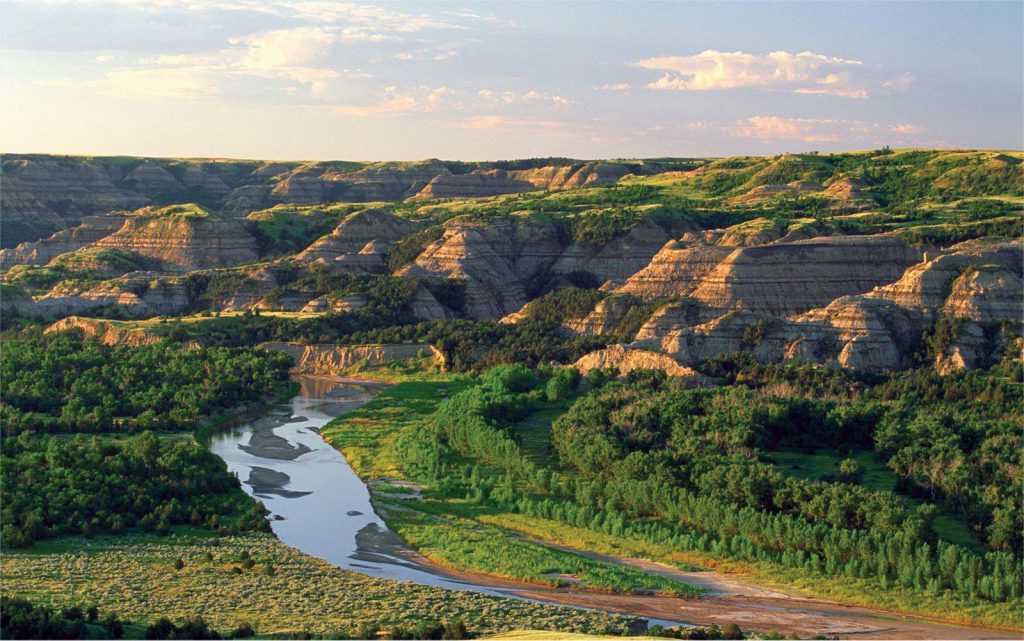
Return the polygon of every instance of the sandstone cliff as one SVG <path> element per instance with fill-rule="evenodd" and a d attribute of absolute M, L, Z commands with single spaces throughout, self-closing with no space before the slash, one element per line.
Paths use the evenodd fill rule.
<path fill-rule="evenodd" d="M 333 376 L 358 368 L 383 366 L 390 363 L 428 356 L 432 357 L 439 366 L 443 366 L 443 356 L 430 345 L 416 344 L 386 344 L 345 346 L 318 344 L 314 345 L 305 345 L 294 343 L 269 342 L 259 345 L 263 349 L 279 351 L 289 354 L 294 360 L 293 371 L 310 374 Z"/>
<path fill-rule="evenodd" d="M 321 262 L 340 272 L 384 272 L 386 268 L 384 260 L 389 247 L 395 242 L 419 229 L 419 225 L 381 209 L 366 209 L 347 216 L 330 234 L 322 237 L 296 256 L 296 260 L 302 262 Z"/>
<path fill-rule="evenodd" d="M 258 258 L 256 241 L 239 221 L 213 215 L 194 207 L 175 206 L 157 210 L 144 209 L 127 218 L 119 230 L 91 244 L 90 247 L 121 249 L 158 261 L 164 269 L 171 271 L 187 271 L 206 268 L 231 266 L 253 261 Z"/>
<path fill-rule="evenodd" d="M 0 270 L 19 264 L 45 264 L 62 254 L 76 251 L 112 234 L 123 226 L 126 217 L 121 213 L 110 213 L 99 216 L 89 216 L 82 218 L 80 224 L 58 232 L 47 238 L 32 242 L 24 242 L 13 248 L 0 250 Z"/>
<path fill-rule="evenodd" d="M 701 386 L 709 384 L 709 379 L 695 370 L 682 366 L 667 355 L 647 350 L 630 348 L 622 345 L 614 345 L 607 348 L 587 354 L 574 363 L 573 367 L 585 374 L 592 369 L 616 368 L 621 377 L 636 369 L 663 369 L 668 376 L 685 379 L 688 384 L 695 386 Z"/>
<path fill-rule="evenodd" d="M 702 279 L 692 295 L 710 308 L 720 310 L 741 309 L 777 316 L 787 316 L 825 305 L 839 297 L 866 292 L 877 286 L 894 281 L 900 277 L 906 268 L 920 259 L 920 253 L 892 237 L 880 236 L 826 238 L 737 249 Z"/>
<path fill-rule="evenodd" d="M 137 327 L 125 326 L 115 321 L 108 321 L 70 316 L 48 326 L 44 333 L 57 333 L 76 330 L 81 331 L 85 337 L 110 345 L 133 346 L 131 347 L 160 342 L 162 338 Z"/>
<path fill-rule="evenodd" d="M 446 224 L 444 235 L 425 249 L 411 265 L 399 271 L 398 275 L 447 278 L 464 280 L 466 284 L 466 314 L 474 318 L 498 318 L 519 310 L 528 300 L 526 291 L 529 283 L 557 258 L 561 252 L 557 231 L 552 225 L 512 221 L 481 223 L 456 219 Z"/>

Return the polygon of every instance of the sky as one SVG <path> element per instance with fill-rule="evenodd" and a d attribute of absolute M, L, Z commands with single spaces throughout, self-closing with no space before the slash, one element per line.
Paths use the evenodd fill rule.
<path fill-rule="evenodd" d="M 580 158 L 680 157 L 913 147 L 1024 148 L 1024 2 L 461 2 L 344 2 L 329 0 L 0 0 L 0 152 L 319 160 L 499 159 L 556 156 Z"/>

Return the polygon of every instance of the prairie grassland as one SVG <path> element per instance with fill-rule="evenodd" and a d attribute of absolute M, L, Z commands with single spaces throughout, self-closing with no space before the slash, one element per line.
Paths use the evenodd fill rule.
<path fill-rule="evenodd" d="M 690 595 L 702 592 L 700 588 L 631 568 L 618 566 L 522 539 L 517 533 L 486 523 L 486 514 L 492 510 L 472 503 L 456 500 L 377 498 L 374 502 L 387 517 L 387 524 L 406 541 L 429 558 L 445 566 L 554 586 L 574 585 L 594 589 L 619 592 L 656 592 L 680 595 Z"/>
<path fill-rule="evenodd" d="M 327 634 L 356 629 L 364 624 L 408 627 L 423 619 L 463 618 L 470 630 L 482 634 L 518 629 L 610 633 L 626 632 L 630 619 L 598 613 L 463 592 L 454 592 L 395 581 L 371 578 L 338 568 L 282 544 L 269 534 L 226 538 L 164 537 L 128 535 L 119 537 L 69 538 L 42 543 L 29 551 L 5 551 L 1 563 L 5 593 L 56 607 L 97 604 L 101 612 L 114 612 L 127 621 L 146 622 L 165 615 L 176 621 L 199 613 L 216 629 L 226 630 L 248 621 L 260 635 L 300 632 Z M 180 558 L 185 567 L 175 571 L 175 561 Z"/>

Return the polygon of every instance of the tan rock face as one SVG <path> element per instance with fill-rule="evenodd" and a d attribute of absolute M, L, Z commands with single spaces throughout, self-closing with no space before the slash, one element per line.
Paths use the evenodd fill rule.
<path fill-rule="evenodd" d="M 894 238 L 882 236 L 868 237 L 861 236 L 818 239 L 737 249 L 703 279 L 692 295 L 710 308 L 719 310 L 742 309 L 777 316 L 787 316 L 825 305 L 838 297 L 870 291 L 873 287 L 894 281 L 900 277 L 906 268 L 920 259 L 920 253 Z"/>
<path fill-rule="evenodd" d="M 715 269 L 720 263 L 732 253 L 733 248 L 702 244 L 688 245 L 680 241 L 669 241 L 652 259 L 648 265 L 630 277 L 618 291 L 636 295 L 645 299 L 679 296 L 685 296 L 694 290 L 705 276 Z"/>
<path fill-rule="evenodd" d="M 621 282 L 631 277 L 646 266 L 670 238 L 668 233 L 661 227 L 649 221 L 645 221 L 625 234 L 603 245 L 594 246 L 579 242 L 572 242 L 560 255 L 551 268 L 552 273 L 566 275 L 576 272 L 586 272 L 594 275 L 599 282 L 612 281 Z"/>
<path fill-rule="evenodd" d="M 800 333 L 801 339 L 788 357 L 814 362 L 836 363 L 842 367 L 862 371 L 896 370 L 907 365 L 909 357 L 916 340 L 925 329 L 925 324 L 919 316 L 890 302 L 861 296 L 839 298 L 825 307 L 813 310 L 794 318 L 793 330 Z"/>
<path fill-rule="evenodd" d="M 142 317 L 176 314 L 187 307 L 190 302 L 187 286 L 183 279 L 139 272 L 126 277 L 104 282 L 90 288 L 77 288 L 59 284 L 45 295 L 35 299 L 21 299 L 13 305 L 20 313 L 48 318 L 82 314 L 100 307 L 115 305 L 122 307 L 131 314 Z"/>
<path fill-rule="evenodd" d="M 382 164 L 348 173 L 325 174 L 324 178 L 331 186 L 333 194 L 339 201 L 356 202 L 389 201 L 401 200 L 413 196 L 424 188 L 436 177 L 450 174 L 448 168 L 439 160 L 429 160 L 418 163 L 407 163 L 400 165 Z"/>
<path fill-rule="evenodd" d="M 466 313 L 473 318 L 499 318 L 519 310 L 527 301 L 526 289 L 530 281 L 555 260 L 561 251 L 556 230 L 553 226 L 533 223 L 501 222 L 486 224 L 454 220 L 448 223 L 442 238 L 428 246 L 413 264 L 399 271 L 398 275 L 420 277 L 438 277 L 464 280 L 466 284 Z"/>
<path fill-rule="evenodd" d="M 996 323 L 1002 321 L 1020 321 L 1024 316 L 1024 288 L 1020 277 L 1006 269 L 996 266 L 972 267 L 953 281 L 950 293 L 942 309 L 944 315 L 957 318 L 964 318 L 983 323 Z"/>
<path fill-rule="evenodd" d="M 823 193 L 831 202 L 831 206 L 835 208 L 860 209 L 869 208 L 877 205 L 867 185 L 863 182 L 847 178 L 842 178 L 832 183 Z"/>
<path fill-rule="evenodd" d="M 386 269 L 384 260 L 389 247 L 401 238 L 418 230 L 419 225 L 381 209 L 366 209 L 347 216 L 330 234 L 320 238 L 308 248 L 296 256 L 296 260 L 302 262 L 323 262 L 338 271 L 382 273 Z"/>
<path fill-rule="evenodd" d="M 128 217 L 118 231 L 91 244 L 90 247 L 122 249 L 159 261 L 164 269 L 172 271 L 188 271 L 198 269 L 231 266 L 253 261 L 258 258 L 256 241 L 238 221 L 212 216 L 143 215 Z"/>
<path fill-rule="evenodd" d="M 45 264 L 62 254 L 76 251 L 112 234 L 122 227 L 126 216 L 116 213 L 99 216 L 89 216 L 82 219 L 79 225 L 58 232 L 47 238 L 38 241 L 21 243 L 15 248 L 0 250 L 0 270 L 19 264 Z"/>
<path fill-rule="evenodd" d="M 115 183 L 119 176 L 111 176 L 98 164 L 77 159 L 45 158 L 41 159 L 4 159 L 0 176 L 0 215 L 4 228 L 4 247 L 12 247 L 23 241 L 33 241 L 59 230 L 77 225 L 86 216 L 121 209 L 133 209 L 149 202 L 145 196 L 120 189 Z"/>
<path fill-rule="evenodd" d="M 780 360 L 787 346 L 794 338 L 788 330 L 788 325 L 785 321 L 750 312 L 740 310 L 730 312 L 707 322 L 690 326 L 677 326 L 671 329 L 652 329 L 665 322 L 665 317 L 651 320 L 642 328 L 634 345 L 641 348 L 656 349 L 671 356 L 684 365 L 696 365 L 707 359 L 742 351 L 752 354 L 758 361 L 765 362 Z M 753 337 L 748 330 L 749 326 L 764 326 Z"/>
<path fill-rule="evenodd" d="M 263 349 L 279 351 L 289 354 L 294 360 L 293 371 L 304 373 L 330 376 L 339 374 L 357 367 L 377 367 L 391 363 L 429 355 L 441 364 L 444 357 L 430 345 L 420 344 L 386 344 L 343 346 L 328 344 L 306 345 L 294 343 L 270 342 L 259 345 Z"/>
<path fill-rule="evenodd" d="M 459 197 L 486 197 L 530 191 L 538 189 L 533 184 L 527 181 L 517 179 L 505 170 L 496 169 L 494 170 L 476 170 L 466 174 L 441 174 L 432 179 L 426 187 L 411 199 L 420 200 Z"/>
<path fill-rule="evenodd" d="M 963 304 L 965 317 L 977 316 L 976 320 L 983 320 L 982 315 L 992 313 L 1014 319 L 1011 298 L 1020 279 L 1024 255 L 1024 241 L 1013 241 L 990 243 L 967 242 L 953 247 L 946 252 L 933 256 L 909 268 L 897 282 L 879 288 L 871 293 L 871 297 L 888 300 L 908 309 L 916 310 L 932 318 L 947 305 L 950 312 L 956 312 L 957 306 Z M 992 265 L 988 273 L 963 281 L 950 302 L 953 286 L 964 272 Z M 988 313 L 980 308 L 988 303 L 980 302 L 985 297 L 986 285 L 992 289 L 995 308 Z"/>
<path fill-rule="evenodd" d="M 657 369 L 664 370 L 667 375 L 683 379 L 695 386 L 708 384 L 709 379 L 695 370 L 683 366 L 667 355 L 652 351 L 630 348 L 619 345 L 614 345 L 607 348 L 587 354 L 575 362 L 572 366 L 584 374 L 595 368 L 602 369 L 612 367 L 617 369 L 620 375 L 624 375 L 636 369 Z"/>
<path fill-rule="evenodd" d="M 618 294 L 601 300 L 591 312 L 585 318 L 568 321 L 565 326 L 569 331 L 580 334 L 601 335 L 616 331 L 628 312 L 639 302 L 635 296 Z"/>
<path fill-rule="evenodd" d="M 726 202 L 733 205 L 746 206 L 758 205 L 781 196 L 794 196 L 822 191 L 824 187 L 818 183 L 810 181 L 794 181 L 786 184 L 762 185 L 754 187 L 744 194 L 730 199 Z"/>
<path fill-rule="evenodd" d="M 134 347 L 159 342 L 163 339 L 140 328 L 124 327 L 112 322 L 75 316 L 69 316 L 47 327 L 45 333 L 59 333 L 76 330 L 81 331 L 85 337 L 96 340 L 108 345 L 117 345 Z"/>
<path fill-rule="evenodd" d="M 939 375 L 947 375 L 956 371 L 973 369 L 979 367 L 986 359 L 992 351 L 992 345 L 986 339 L 984 329 L 977 323 L 970 322 L 964 324 L 955 343 L 936 356 L 934 365 Z"/>

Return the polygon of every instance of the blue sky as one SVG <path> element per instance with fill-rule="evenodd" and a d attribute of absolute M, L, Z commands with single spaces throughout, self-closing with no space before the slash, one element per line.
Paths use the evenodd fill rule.
<path fill-rule="evenodd" d="M 1024 2 L 795 3 L 493 2 L 368 3 L 315 0 L 6 0 L 0 6 L 0 147 L 2 151 L 294 159 L 415 159 L 431 157 L 472 160 L 561 155 L 583 158 L 726 155 L 922 146 L 1021 149 L 1024 139 Z"/>

